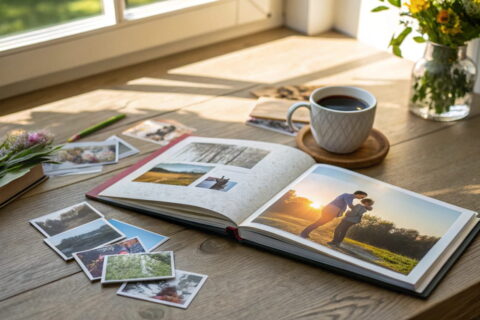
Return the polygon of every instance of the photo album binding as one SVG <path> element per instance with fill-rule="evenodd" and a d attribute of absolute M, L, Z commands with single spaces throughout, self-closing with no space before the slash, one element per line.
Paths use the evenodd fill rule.
<path fill-rule="evenodd" d="M 421 297 L 427 297 L 439 281 L 480 229 L 477 213 L 399 188 L 348 170 L 328 165 L 318 164 L 307 154 L 295 148 L 277 144 L 253 141 L 182 136 L 88 193 L 87 197 L 126 208 L 199 226 L 223 233 L 233 232 L 238 240 L 319 265 L 347 275 Z"/>

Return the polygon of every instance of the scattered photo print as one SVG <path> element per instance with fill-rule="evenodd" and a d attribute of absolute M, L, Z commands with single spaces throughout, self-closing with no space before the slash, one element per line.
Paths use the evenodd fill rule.
<path fill-rule="evenodd" d="M 103 269 L 101 281 L 103 283 L 112 283 L 130 281 L 157 280 L 162 279 L 175 278 L 173 251 L 163 251 L 164 252 L 130 254 L 126 255 L 114 255 L 106 256 Z"/>
<path fill-rule="evenodd" d="M 148 252 L 152 250 L 162 244 L 169 239 L 169 237 L 158 234 L 132 225 L 124 222 L 113 219 L 107 220 L 115 227 L 119 230 L 128 238 L 132 238 L 136 237 L 140 239 L 146 250 Z"/>
<path fill-rule="evenodd" d="M 92 221 L 103 218 L 103 215 L 86 202 L 83 202 L 67 208 L 48 214 L 41 217 L 30 220 L 30 223 L 35 227 L 43 234 L 48 237 L 50 237 Z"/>
<path fill-rule="evenodd" d="M 131 238 L 114 244 L 101 247 L 94 249 L 74 253 L 73 256 L 82 269 L 90 280 L 97 280 L 101 278 L 105 256 L 110 255 L 125 254 L 140 253 L 147 252 L 139 238 Z"/>
<path fill-rule="evenodd" d="M 99 219 L 88 223 L 46 239 L 43 240 L 64 259 L 68 260 L 73 258 L 73 253 L 91 249 L 123 239 L 125 236 L 118 230 L 113 227 L 104 219 Z"/>
<path fill-rule="evenodd" d="M 220 164 L 240 167 L 248 169 L 252 169 L 255 165 L 268 155 L 270 151 L 257 148 L 226 144 L 195 142 L 193 142 L 182 148 L 174 157 L 177 161 L 184 162 L 194 162 Z"/>
<path fill-rule="evenodd" d="M 182 186 L 188 186 L 215 167 L 210 166 L 196 165 L 181 163 L 161 163 L 156 165 L 148 171 L 133 180 L 135 182 L 140 182 L 164 184 Z"/>
<path fill-rule="evenodd" d="M 105 141 L 114 141 L 118 142 L 118 158 L 121 159 L 125 158 L 132 155 L 139 153 L 139 150 L 128 143 L 122 139 L 115 135 L 114 135 L 110 137 Z"/>
<path fill-rule="evenodd" d="M 46 171 L 51 171 L 83 167 L 110 164 L 118 162 L 118 143 L 115 141 L 106 141 L 102 142 L 90 142 L 72 143 L 64 145 L 55 155 L 52 160 L 60 164 L 46 164 L 44 167 Z"/>
<path fill-rule="evenodd" d="M 48 164 L 43 164 L 45 174 L 51 177 L 54 176 L 62 176 L 71 175 L 86 174 L 97 173 L 102 172 L 103 168 L 103 165 L 84 167 L 79 168 L 71 169 L 73 168 L 67 169 L 63 169 L 51 171 L 47 171 L 49 170 Z"/>
<path fill-rule="evenodd" d="M 186 309 L 190 304 L 207 279 L 206 275 L 199 274 L 180 270 L 176 270 L 176 275 L 175 279 L 140 282 L 136 282 L 124 283 L 117 292 L 118 295 L 154 302 Z"/>
<path fill-rule="evenodd" d="M 191 134 L 195 129 L 187 127 L 179 122 L 172 120 L 147 120 L 135 126 L 124 131 L 123 134 L 129 136 L 140 139 L 156 143 L 162 145 L 166 145 L 172 140 L 181 136 L 185 134 Z"/>
<path fill-rule="evenodd" d="M 246 124 L 249 125 L 260 128 L 291 136 L 296 136 L 296 132 L 290 129 L 286 121 L 279 120 L 265 119 L 252 117 L 246 121 Z M 297 128 L 301 128 L 307 124 L 304 123 L 294 122 Z"/>
<path fill-rule="evenodd" d="M 224 176 L 220 177 L 208 177 L 204 180 L 195 186 L 197 187 L 226 192 L 233 188 L 237 183 Z"/>

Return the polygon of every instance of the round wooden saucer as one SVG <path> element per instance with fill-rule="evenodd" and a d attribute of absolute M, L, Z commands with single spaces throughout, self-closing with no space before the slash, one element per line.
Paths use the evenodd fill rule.
<path fill-rule="evenodd" d="M 314 158 L 317 162 L 329 164 L 351 169 L 364 168 L 380 163 L 388 153 L 390 145 L 388 140 L 380 131 L 373 129 L 364 144 L 357 150 L 348 154 L 337 154 L 329 152 L 319 146 L 314 139 L 309 125 L 305 125 L 298 133 L 296 137 L 297 146 L 302 150 Z"/>

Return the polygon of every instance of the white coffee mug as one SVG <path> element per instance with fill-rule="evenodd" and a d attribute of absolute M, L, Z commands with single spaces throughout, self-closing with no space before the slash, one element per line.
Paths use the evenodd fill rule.
<path fill-rule="evenodd" d="M 301 102 L 293 104 L 289 109 L 287 115 L 287 121 L 290 128 L 295 131 L 300 131 L 292 122 L 292 115 L 299 107 L 307 107 L 310 111 L 310 124 L 312 133 L 315 140 L 319 146 L 333 153 L 351 153 L 360 147 L 368 137 L 371 131 L 373 125 L 377 102 L 375 97 L 367 91 L 356 87 L 346 86 L 331 86 L 317 89 L 313 91 L 308 102 Z M 341 111 L 327 108 L 317 103 L 317 101 L 330 96 L 347 96 L 364 101 L 367 105 L 365 109 L 350 111 Z"/>

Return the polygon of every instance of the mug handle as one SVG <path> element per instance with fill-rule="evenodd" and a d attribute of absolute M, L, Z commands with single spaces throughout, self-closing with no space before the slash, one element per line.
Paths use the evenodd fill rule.
<path fill-rule="evenodd" d="M 311 107 L 309 103 L 307 102 L 298 102 L 289 107 L 287 114 L 287 122 L 290 129 L 296 132 L 297 132 L 301 129 L 299 129 L 293 124 L 292 117 L 294 112 L 299 108 L 304 107 L 308 108 L 311 113 Z"/>

